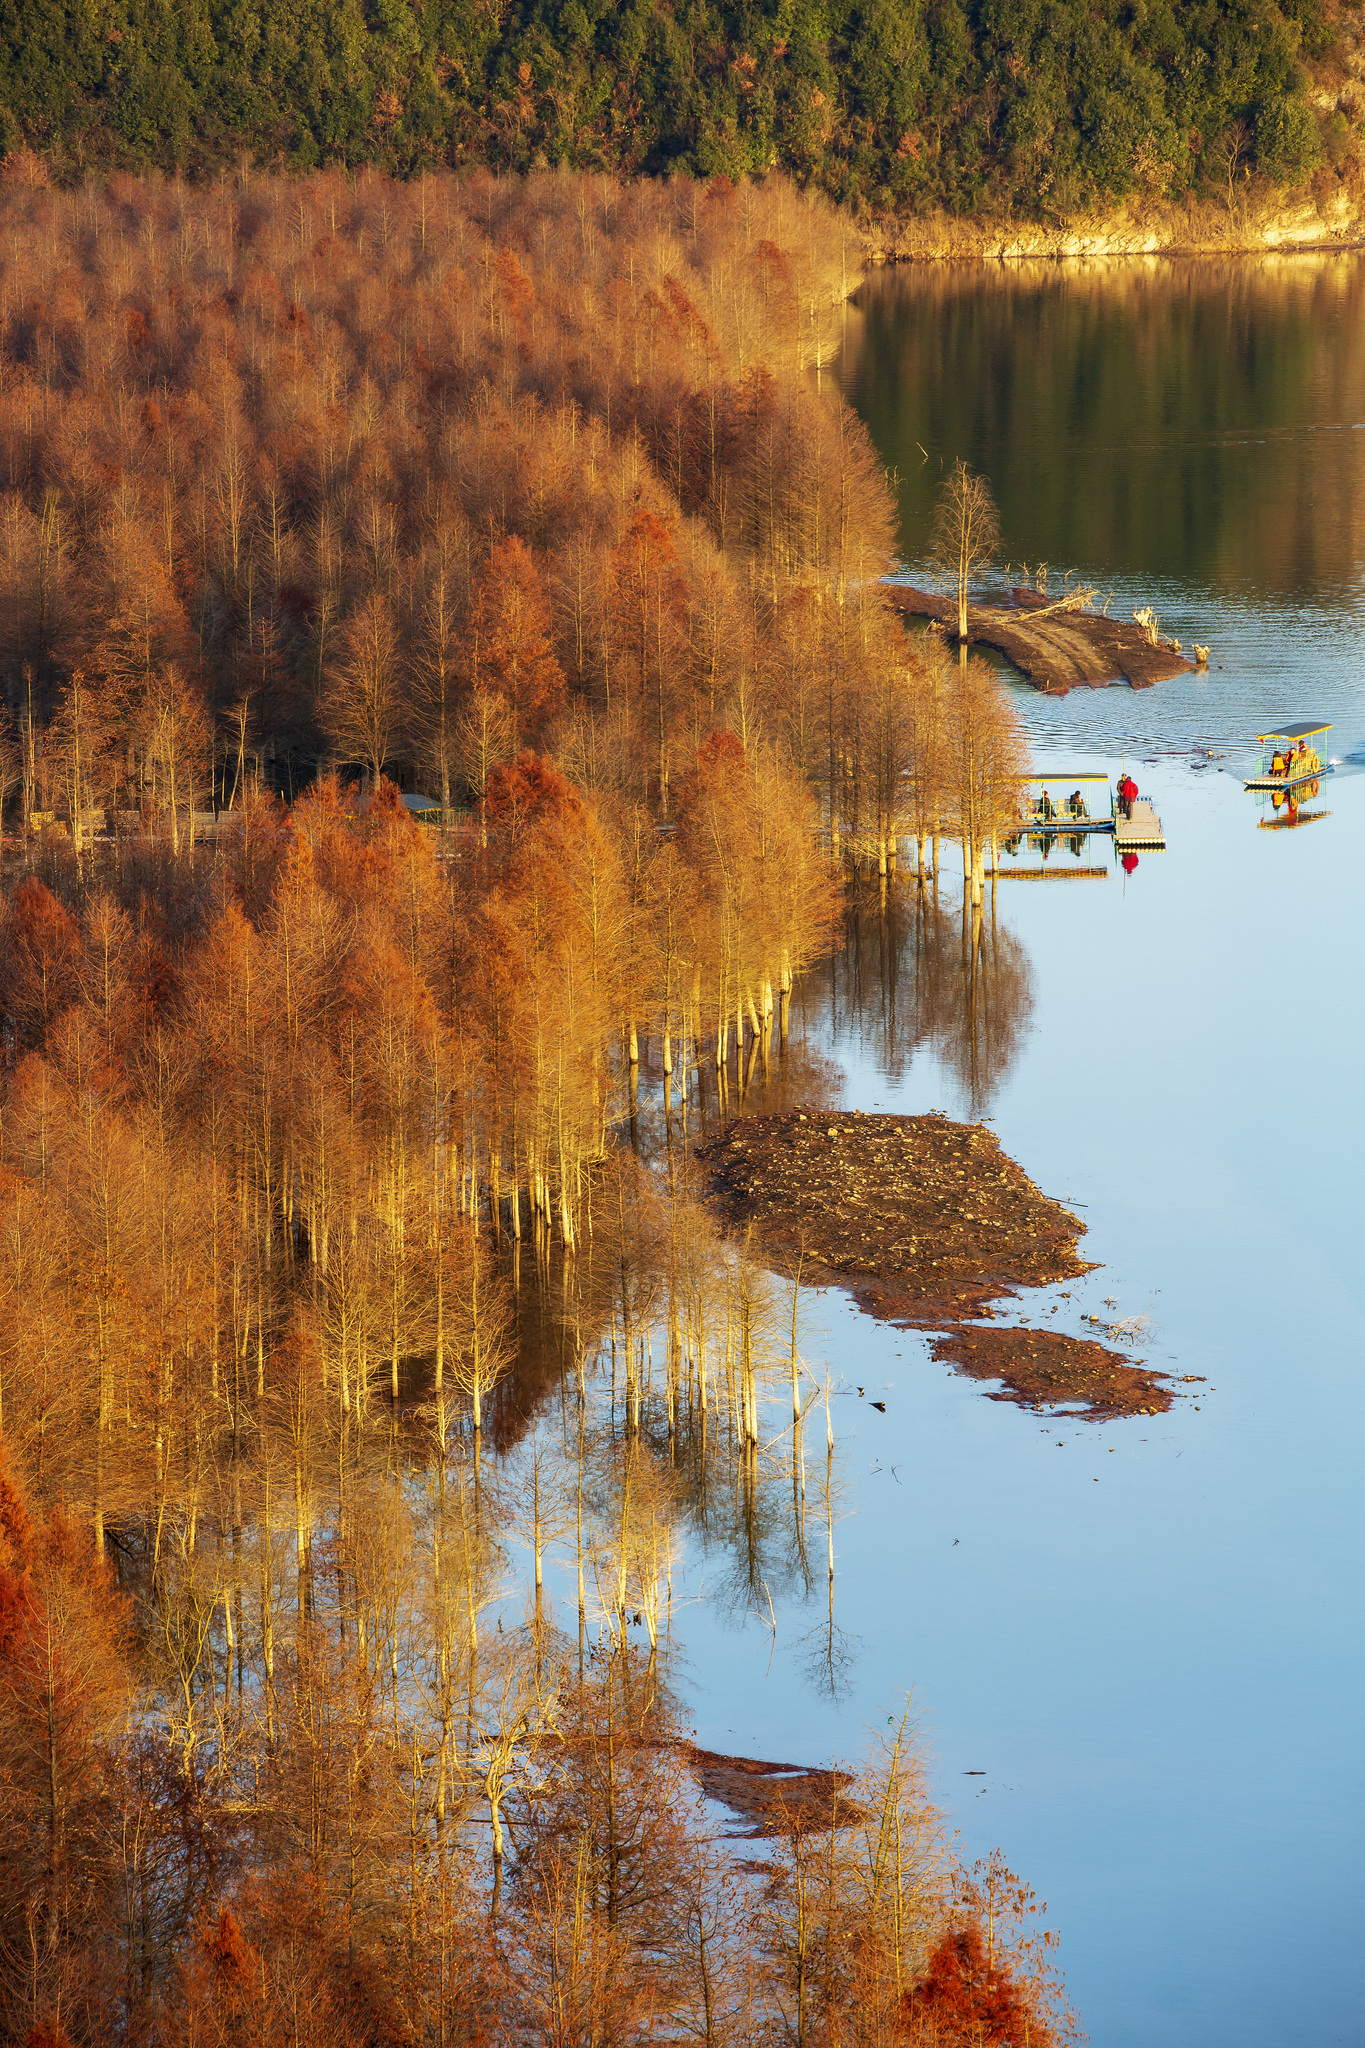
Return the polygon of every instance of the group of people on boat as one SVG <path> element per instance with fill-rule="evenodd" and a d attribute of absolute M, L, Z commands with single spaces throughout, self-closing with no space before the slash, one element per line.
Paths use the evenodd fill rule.
<path fill-rule="evenodd" d="M 1277 748 L 1272 758 L 1270 772 L 1273 777 L 1286 780 L 1294 780 L 1320 773 L 1322 763 L 1319 754 L 1306 740 L 1296 744 L 1291 744 L 1287 750 L 1282 747 Z"/>
<path fill-rule="evenodd" d="M 1032 822 L 1052 824 L 1060 817 L 1067 819 L 1084 821 L 1089 819 L 1090 814 L 1080 789 L 1075 789 L 1064 801 L 1060 809 L 1044 787 L 1038 802 L 1034 805 Z"/>

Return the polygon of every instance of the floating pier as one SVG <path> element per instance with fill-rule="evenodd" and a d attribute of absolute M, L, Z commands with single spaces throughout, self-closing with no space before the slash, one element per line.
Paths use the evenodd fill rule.
<path fill-rule="evenodd" d="M 1115 848 L 1119 851 L 1164 850 L 1166 844 L 1160 820 L 1150 800 L 1139 796 L 1133 802 L 1130 816 L 1116 815 L 1113 826 Z"/>
<path fill-rule="evenodd" d="M 968 611 L 968 641 L 997 649 L 1034 686 L 1047 694 L 1064 695 L 1075 686 L 1103 687 L 1120 680 L 1142 689 L 1198 667 L 1162 640 L 1153 645 L 1144 627 L 1093 612 L 1047 609 L 1047 599 L 1034 592 L 1019 590 L 1010 605 L 970 605 Z M 956 629 L 958 615 L 956 600 L 888 581 L 881 586 L 890 604 L 908 615 L 932 619 Z"/>
<path fill-rule="evenodd" d="M 1029 819 L 1018 828 L 1021 836 L 1065 838 L 1095 833 L 1108 834 L 1113 830 L 1114 821 L 1110 816 L 1075 818 L 1060 812 L 1048 821 Z"/>

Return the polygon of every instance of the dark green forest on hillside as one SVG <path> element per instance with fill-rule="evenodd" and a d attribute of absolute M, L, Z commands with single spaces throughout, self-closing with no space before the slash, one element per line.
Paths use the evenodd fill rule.
<path fill-rule="evenodd" d="M 0 145 L 37 150 L 62 182 L 113 168 L 203 175 L 243 157 L 279 170 L 368 163 L 405 176 L 429 167 L 523 170 L 543 166 L 738 177 L 777 165 L 866 212 L 944 205 L 958 212 L 1066 213 L 1108 195 L 1210 192 L 1247 173 L 1282 182 L 1352 150 L 1356 139 L 1340 113 L 1320 129 L 1305 96 L 1304 61 L 1324 56 L 1334 39 L 1314 0 L 1000 0 L 762 0 L 734 7 L 703 0 L 265 0 L 4 0 L 0 10 Z"/>

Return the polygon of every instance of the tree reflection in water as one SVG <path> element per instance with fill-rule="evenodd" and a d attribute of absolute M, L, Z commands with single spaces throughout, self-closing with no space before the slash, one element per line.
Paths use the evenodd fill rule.
<path fill-rule="evenodd" d="M 1033 1013 L 1032 969 L 1026 951 L 998 916 L 995 886 L 982 906 L 942 904 L 936 890 L 903 880 L 885 889 L 875 882 L 849 888 L 844 917 L 844 944 L 811 979 L 828 1011 L 830 1037 L 835 1044 L 851 1037 L 892 1086 L 904 1081 L 916 1052 L 929 1051 L 955 1076 L 972 1117 L 982 1116 L 1013 1063 Z"/>
<path fill-rule="evenodd" d="M 956 1011 L 940 1041 L 940 1049 L 955 1072 L 973 1117 L 981 1116 L 1013 1063 L 1033 1012 L 1032 968 L 1022 944 L 997 920 L 993 887 L 989 907 L 964 908 L 960 922 L 960 972 Z"/>
<path fill-rule="evenodd" d="M 492 1399 L 494 1440 L 505 1457 L 524 1464 L 520 1440 L 536 1417 L 535 1522 L 577 1586 L 579 1657 L 597 1637 L 642 1641 L 649 1672 L 669 1668 L 675 1571 L 685 1550 L 706 1562 L 707 1602 L 734 1625 L 785 1631 L 796 1608 L 800 1665 L 815 1686 L 837 1696 L 858 1646 L 839 1628 L 836 1609 L 840 1460 L 830 1423 L 824 1364 L 803 1352 L 804 1317 L 789 1287 L 765 1272 L 745 1237 L 724 1235 L 708 1213 L 694 1147 L 732 1116 L 767 1113 L 838 1096 L 837 1053 L 853 1039 L 893 1086 L 906 1078 L 916 1053 L 928 1052 L 955 1081 L 972 1116 L 981 1116 L 1014 1061 L 1034 1007 L 1030 961 L 1000 920 L 993 892 L 983 906 L 957 905 L 910 880 L 849 887 L 841 948 L 796 989 L 790 1043 L 733 1072 L 695 1071 L 664 1107 L 662 1080 L 643 1045 L 637 1104 L 595 1176 L 590 1222 L 575 1258 L 526 1261 L 517 1285 L 520 1368 Z"/>
<path fill-rule="evenodd" d="M 648 1687 L 669 1683 L 677 1575 L 688 1556 L 704 1570 L 708 1606 L 735 1626 L 770 1629 L 816 1688 L 838 1697 L 858 1648 L 837 1622 L 840 1453 L 830 1426 L 825 1364 L 808 1348 L 799 1291 L 765 1273 L 745 1236 L 725 1235 L 709 1214 L 695 1147 L 728 1119 L 838 1098 L 838 1056 L 853 1041 L 893 1087 L 906 1079 L 916 1054 L 929 1053 L 979 1117 L 1011 1067 L 1033 1011 L 1029 958 L 998 916 L 994 895 L 974 910 L 912 880 L 849 887 L 841 947 L 796 988 L 791 1039 L 723 1069 L 694 1070 L 667 1102 L 651 1046 L 642 1044 L 637 1099 L 595 1174 L 588 1222 L 575 1257 L 526 1251 L 508 1278 L 517 1304 L 519 1367 L 490 1397 L 490 1430 L 537 1561 L 534 1607 L 537 1641 L 552 1609 L 541 1597 L 539 1558 L 555 1566 L 571 1611 L 562 1617 L 583 1669 L 595 1643 L 638 1644 Z"/>

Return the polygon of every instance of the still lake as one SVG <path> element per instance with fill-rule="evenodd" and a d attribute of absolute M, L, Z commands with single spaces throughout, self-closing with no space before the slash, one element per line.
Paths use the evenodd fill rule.
<path fill-rule="evenodd" d="M 1000 883 L 986 917 L 999 1001 L 984 1047 L 946 1016 L 914 916 L 887 930 L 866 910 L 842 955 L 802 989 L 801 1026 L 852 1108 L 990 1116 L 1003 1145 L 1045 1191 L 1077 1204 L 1096 1273 L 1018 1304 L 1020 1318 L 1075 1330 L 1107 1301 L 1153 1322 L 1139 1353 L 1173 1374 L 1201 1375 L 1167 1415 L 1099 1425 L 1029 1415 L 929 1361 L 924 1339 L 873 1322 L 834 1292 L 815 1303 L 804 1341 L 814 1370 L 830 1369 L 843 1489 L 836 1532 L 840 1686 L 821 1659 L 822 1572 L 810 1601 L 775 1586 L 774 1630 L 731 1596 L 725 1550 L 693 1543 L 676 1573 L 673 1630 L 699 1741 L 716 1749 L 809 1763 L 857 1755 L 911 1690 L 936 1791 L 969 1859 L 997 1845 L 1048 1901 L 1071 1991 L 1095 2048 L 1315 2048 L 1365 2040 L 1365 1987 L 1359 1967 L 1365 1634 L 1361 1626 L 1365 1097 L 1359 1072 L 1365 975 L 1357 897 L 1364 817 L 1365 667 L 1365 255 L 910 269 L 874 276 L 851 307 L 839 379 L 898 478 L 906 569 L 921 556 L 941 467 L 962 455 L 992 479 L 1012 560 L 1099 585 L 1119 615 L 1150 602 L 1167 632 L 1213 648 L 1209 674 L 1046 699 L 1015 683 L 1038 766 L 1115 774 L 1124 760 L 1163 818 L 1168 848 L 1096 880 Z M 1239 777 L 1258 728 L 1315 714 L 1334 723 L 1316 821 L 1281 831 Z"/>
<path fill-rule="evenodd" d="M 857 1692 L 869 1718 L 897 1682 L 912 1681 L 938 1760 L 936 1783 L 973 1850 L 996 1838 L 1050 1901 L 1076 1999 L 1097 2048 L 1359 2042 L 1365 2034 L 1357 1945 L 1361 1898 L 1362 1522 L 1365 1090 L 1360 1073 L 1365 964 L 1358 894 L 1365 782 L 1348 764 L 1365 746 L 1365 256 L 900 270 L 871 279 L 851 316 L 840 381 L 898 478 L 906 564 L 922 551 L 940 467 L 963 455 L 993 480 L 1010 555 L 1101 586 L 1119 615 L 1150 602 L 1168 632 L 1212 647 L 1211 672 L 1151 689 L 1018 696 L 1039 766 L 1132 767 L 1164 820 L 1169 849 L 1102 883 L 1000 885 L 997 912 L 1032 961 L 1034 1007 L 1027 1039 L 988 1107 L 1004 1145 L 1047 1190 L 1081 1200 L 1098 1271 L 1062 1313 L 1107 1296 L 1155 1320 L 1149 1356 L 1208 1385 L 1163 1419 L 1053 1429 L 941 1376 L 910 1342 L 844 1320 L 839 1345 L 894 1389 L 882 1435 L 859 1416 L 865 1467 L 899 1453 L 909 1499 L 869 1475 L 840 1541 L 851 1627 L 865 1639 Z M 1294 831 L 1257 829 L 1268 814 L 1231 773 L 1260 727 L 1305 714 L 1334 720 L 1320 821 Z M 921 1058 L 888 1093 L 871 1045 L 846 1032 L 836 1042 L 852 1102 L 970 1113 L 954 1073 Z"/>

